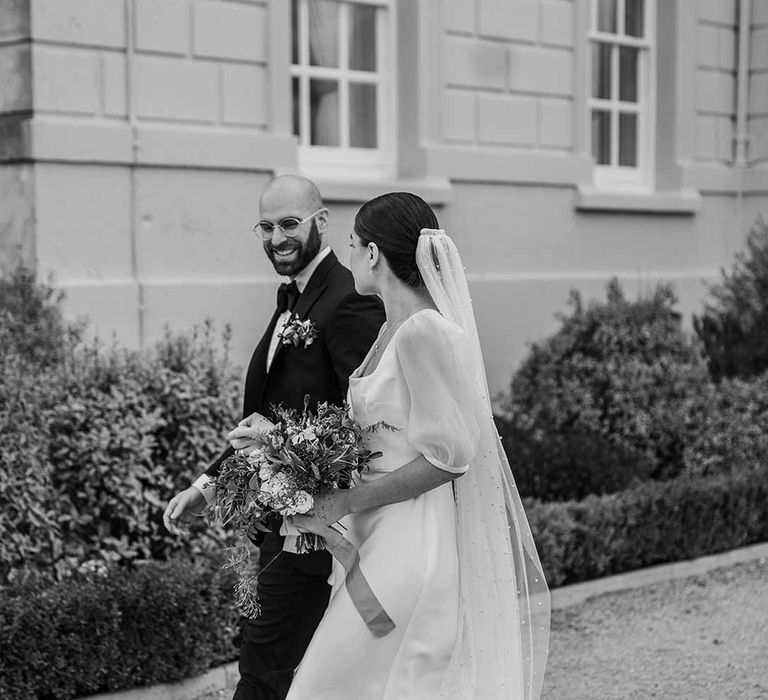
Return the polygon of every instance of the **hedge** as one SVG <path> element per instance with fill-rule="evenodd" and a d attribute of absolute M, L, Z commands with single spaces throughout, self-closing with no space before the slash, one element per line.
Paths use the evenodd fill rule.
<path fill-rule="evenodd" d="M 519 420 L 495 416 L 495 422 L 521 495 L 548 501 L 579 500 L 590 494 L 601 494 L 617 492 L 633 486 L 647 479 L 654 466 L 644 454 L 611 440 L 609 436 L 580 429 L 563 430 L 558 432 L 546 433 Z"/>
<path fill-rule="evenodd" d="M 669 480 L 685 471 L 684 450 L 697 426 L 691 424 L 689 407 L 711 382 L 699 343 L 682 328 L 672 287 L 660 283 L 651 294 L 634 300 L 627 299 L 617 279 L 612 279 L 607 286 L 605 302 L 585 304 L 577 290 L 571 291 L 569 314 L 559 314 L 560 326 L 556 332 L 530 347 L 530 351 L 513 376 L 507 394 L 499 404 L 502 433 L 509 460 L 520 475 L 518 486 L 523 495 L 550 500 L 580 499 L 590 492 L 599 494 L 622 490 L 641 480 Z"/>
<path fill-rule="evenodd" d="M 202 673 L 209 668 L 237 657 L 232 641 L 238 617 L 232 607 L 232 579 L 214 562 L 196 564 L 175 561 L 163 563 L 149 563 L 134 567 L 96 565 L 58 583 L 35 578 L 0 589 L 0 697 L 18 700 L 64 700 L 83 695 L 179 680 Z"/>
<path fill-rule="evenodd" d="M 127 566 L 94 564 L 60 582 L 33 579 L 0 588 L 0 697 L 18 700 L 65 700 L 81 695 L 178 680 L 198 674 L 237 655 L 232 643 L 238 619 L 232 603 L 232 578 L 214 560 L 195 563 L 177 561 Z M 552 503 L 526 502 L 528 516 L 549 585 L 554 587 L 652 565 L 710 554 L 768 539 L 768 470 L 761 468 L 697 479 L 681 478 L 668 482 L 648 482 L 625 492 L 573 502 Z"/>
<path fill-rule="evenodd" d="M 169 496 L 187 486 L 221 448 L 225 431 L 236 424 L 240 399 L 239 373 L 220 350 L 210 326 L 197 334 L 167 337 L 152 349 L 140 352 L 75 344 L 47 366 L 35 365 L 19 353 L 0 350 L 0 513 L 0 584 L 21 568 L 33 568 L 64 573 L 82 561 L 99 558 L 108 561 L 165 559 L 181 549 L 195 553 L 221 547 L 222 533 L 208 529 L 205 538 L 181 539 L 166 533 L 160 518 Z"/>
<path fill-rule="evenodd" d="M 581 501 L 549 503 L 527 501 L 527 514 L 549 586 L 560 586 L 653 565 L 698 557 L 768 540 L 768 469 L 763 466 L 697 479 L 684 477 L 666 482 L 646 482 L 633 489 L 609 495 L 588 497 Z"/>

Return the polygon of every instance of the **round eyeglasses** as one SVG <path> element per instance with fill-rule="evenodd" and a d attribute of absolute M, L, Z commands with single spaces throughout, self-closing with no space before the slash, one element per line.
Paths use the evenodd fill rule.
<path fill-rule="evenodd" d="M 299 232 L 299 227 L 312 219 L 320 213 L 327 212 L 327 208 L 322 207 L 302 220 L 292 216 L 283 218 L 278 222 L 273 222 L 262 220 L 253 227 L 254 232 L 261 235 L 262 239 L 266 241 L 271 240 L 274 234 L 275 228 L 280 229 L 283 235 L 290 238 L 296 236 Z"/>

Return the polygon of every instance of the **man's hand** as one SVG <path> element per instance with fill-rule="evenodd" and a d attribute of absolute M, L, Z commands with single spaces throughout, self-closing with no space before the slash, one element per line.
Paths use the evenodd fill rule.
<path fill-rule="evenodd" d="M 272 531 L 270 528 L 258 521 L 254 521 L 256 522 L 251 523 L 250 529 L 248 535 L 254 535 L 258 532 L 267 533 L 271 533 Z"/>
<path fill-rule="evenodd" d="M 169 502 L 163 514 L 163 521 L 166 528 L 171 534 L 177 535 L 185 533 L 183 525 L 188 524 L 194 517 L 202 515 L 205 511 L 207 506 L 204 496 L 198 488 L 191 486 L 176 494 Z"/>
<path fill-rule="evenodd" d="M 228 433 L 227 437 L 233 449 L 237 451 L 242 450 L 249 451 L 262 445 L 265 437 L 275 426 L 274 424 L 259 413 L 254 413 L 241 421 L 235 429 Z"/>

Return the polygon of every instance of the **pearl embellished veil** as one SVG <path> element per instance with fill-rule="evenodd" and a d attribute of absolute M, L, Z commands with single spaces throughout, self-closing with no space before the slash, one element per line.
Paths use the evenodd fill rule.
<path fill-rule="evenodd" d="M 550 607 L 549 593 L 527 519 L 504 451 L 494 424 L 484 365 L 467 283 L 458 250 L 443 230 L 422 229 L 417 248 L 417 264 L 428 291 L 441 314 L 461 327 L 469 336 L 472 357 L 466 357 L 466 367 L 473 372 L 478 402 L 474 407 L 480 432 L 479 450 L 466 473 L 454 482 L 457 518 L 457 538 L 460 569 L 460 608 L 458 637 L 440 696 L 452 700 L 536 700 L 540 696 L 548 651 Z"/>

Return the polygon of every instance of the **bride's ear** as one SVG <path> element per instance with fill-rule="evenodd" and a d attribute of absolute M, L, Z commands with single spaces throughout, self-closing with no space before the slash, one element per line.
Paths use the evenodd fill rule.
<path fill-rule="evenodd" d="M 378 247 L 376 243 L 370 242 L 367 247 L 368 261 L 369 273 L 372 274 L 378 263 L 381 255 Z"/>

